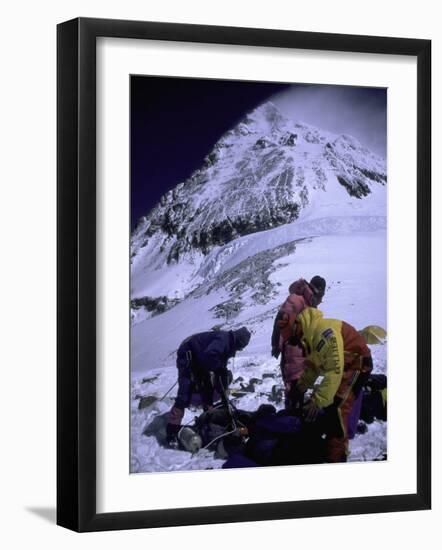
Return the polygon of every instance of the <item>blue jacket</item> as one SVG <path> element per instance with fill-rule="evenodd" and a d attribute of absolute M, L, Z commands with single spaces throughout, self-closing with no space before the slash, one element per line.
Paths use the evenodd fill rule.
<path fill-rule="evenodd" d="M 181 409 L 187 407 L 192 400 L 192 395 L 196 393 L 200 394 L 204 405 L 211 405 L 213 400 L 213 389 L 222 392 L 222 388 L 227 389 L 228 379 L 227 363 L 228 359 L 234 356 L 236 352 L 234 332 L 230 331 L 211 331 L 196 334 L 183 341 L 178 350 L 177 355 L 178 380 L 179 384 L 175 406 Z M 210 376 L 211 371 L 215 374 L 215 384 L 211 383 Z"/>
<path fill-rule="evenodd" d="M 196 334 L 185 340 L 179 347 L 178 354 L 183 347 L 190 350 L 192 354 L 192 362 L 194 367 L 198 370 L 204 370 L 216 372 L 227 367 L 228 359 L 234 356 L 236 352 L 234 334 L 232 331 L 211 331 Z"/>

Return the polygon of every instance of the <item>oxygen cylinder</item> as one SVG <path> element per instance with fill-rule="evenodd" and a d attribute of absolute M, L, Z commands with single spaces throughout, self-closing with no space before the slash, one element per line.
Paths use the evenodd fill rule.
<path fill-rule="evenodd" d="M 202 445 L 202 440 L 200 436 L 193 430 L 189 427 L 183 427 L 178 434 L 178 438 L 183 448 L 188 451 L 192 453 L 196 453 L 201 449 Z"/>

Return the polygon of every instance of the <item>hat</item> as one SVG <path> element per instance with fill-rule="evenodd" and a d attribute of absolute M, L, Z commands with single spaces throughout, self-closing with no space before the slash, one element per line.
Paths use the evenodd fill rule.
<path fill-rule="evenodd" d="M 314 294 L 317 295 L 323 296 L 325 292 L 326 287 L 326 283 L 325 279 L 318 275 L 315 275 L 311 280 L 309 284 Z"/>
<path fill-rule="evenodd" d="M 235 344 L 235 348 L 238 350 L 242 350 L 243 349 L 247 346 L 249 342 L 251 337 L 251 333 L 249 331 L 246 327 L 241 327 L 241 328 L 235 331 L 233 331 Z"/>

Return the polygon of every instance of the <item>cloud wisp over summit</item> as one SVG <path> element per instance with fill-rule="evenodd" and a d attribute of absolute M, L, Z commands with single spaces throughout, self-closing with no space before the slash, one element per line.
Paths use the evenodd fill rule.
<path fill-rule="evenodd" d="M 387 89 L 341 86 L 296 84 L 270 98 L 283 115 L 295 120 L 307 123 L 322 129 L 338 134 L 350 134 L 375 153 L 386 158 Z"/>

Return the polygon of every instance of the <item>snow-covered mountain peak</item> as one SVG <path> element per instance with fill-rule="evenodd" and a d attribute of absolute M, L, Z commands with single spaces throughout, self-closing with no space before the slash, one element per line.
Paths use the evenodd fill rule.
<path fill-rule="evenodd" d="M 359 215 L 385 216 L 386 161 L 374 154 L 349 135 L 336 135 L 301 122 L 285 118 L 271 101 L 256 108 L 218 141 L 204 160 L 203 165 L 187 179 L 165 194 L 155 208 L 139 221 L 131 239 L 133 292 L 135 296 L 147 296 L 148 273 L 170 267 L 180 262 L 180 281 L 174 280 L 174 288 L 188 287 L 189 277 L 193 278 L 210 252 L 244 236 L 269 230 L 302 220 L 329 217 L 331 213 L 338 217 Z"/>
<path fill-rule="evenodd" d="M 274 103 L 269 101 L 262 104 L 249 113 L 238 123 L 221 137 L 214 147 L 215 150 L 225 147 L 237 146 L 239 140 L 243 145 L 248 144 L 252 141 L 264 136 L 269 136 L 276 132 L 285 126 L 288 122 L 280 112 Z"/>
<path fill-rule="evenodd" d="M 274 131 L 283 126 L 286 120 L 280 112 L 276 105 L 272 101 L 268 101 L 259 106 L 248 115 L 246 116 L 245 123 L 252 127 L 255 127 L 257 131 L 263 130 L 266 131 Z"/>

